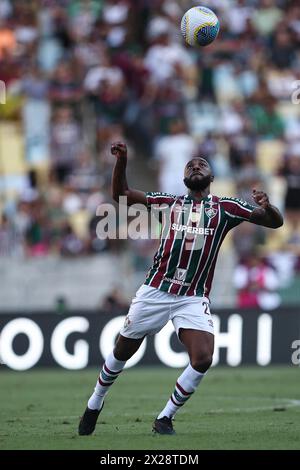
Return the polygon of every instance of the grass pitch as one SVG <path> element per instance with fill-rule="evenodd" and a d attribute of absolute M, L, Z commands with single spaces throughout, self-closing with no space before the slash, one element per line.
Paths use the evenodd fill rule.
<path fill-rule="evenodd" d="M 151 430 L 152 421 L 165 404 L 172 391 L 176 379 L 181 371 L 165 368 L 136 368 L 125 371 L 117 380 L 106 399 L 105 407 L 99 418 L 95 433 L 91 436 L 77 436 L 78 422 L 96 380 L 98 371 L 93 369 L 73 372 L 49 369 L 18 372 L 0 369 L 0 449 L 40 449 L 81 449 L 129 450 L 142 449 L 148 450 L 175 449 L 300 449 L 300 405 L 299 368 L 286 366 L 265 368 L 212 368 L 198 390 L 177 415 L 174 425 L 177 434 L 173 436 L 152 435 Z"/>

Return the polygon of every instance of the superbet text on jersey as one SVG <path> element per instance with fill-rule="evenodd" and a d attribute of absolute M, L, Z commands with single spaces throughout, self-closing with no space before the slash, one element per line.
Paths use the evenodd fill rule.
<path fill-rule="evenodd" d="M 176 295 L 195 296 L 209 296 L 219 249 L 227 233 L 242 222 L 250 219 L 251 214 L 255 207 L 248 203 L 237 198 L 223 197 L 218 197 L 210 194 L 201 201 L 195 201 L 189 195 L 179 196 L 156 192 L 146 192 L 148 210 L 160 211 L 162 219 L 162 228 L 159 248 L 154 257 L 154 262 L 147 275 L 145 284 Z"/>

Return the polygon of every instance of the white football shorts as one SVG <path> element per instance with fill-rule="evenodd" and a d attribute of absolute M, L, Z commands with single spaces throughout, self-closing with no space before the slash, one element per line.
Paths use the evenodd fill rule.
<path fill-rule="evenodd" d="M 206 297 L 192 296 L 180 296 L 168 293 L 144 284 L 138 290 L 132 301 L 129 311 L 122 328 L 120 334 L 125 337 L 135 339 L 139 339 L 147 335 L 153 335 L 159 332 L 167 323 L 170 319 L 172 321 L 178 337 L 180 328 L 204 331 L 214 334 L 213 323 L 209 307 L 210 300 Z"/>

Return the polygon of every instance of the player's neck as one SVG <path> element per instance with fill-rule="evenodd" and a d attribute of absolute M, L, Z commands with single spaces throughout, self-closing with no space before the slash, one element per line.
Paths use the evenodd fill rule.
<path fill-rule="evenodd" d="M 200 201 L 205 198 L 210 194 L 210 186 L 208 186 L 208 187 L 202 190 L 189 190 L 188 195 L 193 199 L 197 201 Z"/>

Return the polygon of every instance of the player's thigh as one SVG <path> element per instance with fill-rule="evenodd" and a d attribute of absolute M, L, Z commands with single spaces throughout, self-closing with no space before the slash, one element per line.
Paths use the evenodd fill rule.
<path fill-rule="evenodd" d="M 161 330 L 169 320 L 169 307 L 165 300 L 165 298 L 159 290 L 148 286 L 142 286 L 137 292 L 136 296 L 132 302 L 128 314 L 125 319 L 124 325 L 120 332 L 121 335 L 127 338 L 136 339 L 140 339 L 147 335 L 153 335 Z"/>
<path fill-rule="evenodd" d="M 184 297 L 178 300 L 177 304 L 173 306 L 171 318 L 178 337 L 181 340 L 180 330 L 193 330 L 210 334 L 209 338 L 214 335 L 214 329 L 213 322 L 209 306 L 209 300 L 204 297 Z"/>

